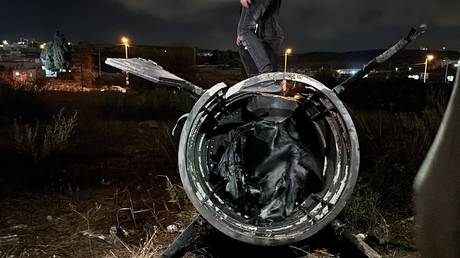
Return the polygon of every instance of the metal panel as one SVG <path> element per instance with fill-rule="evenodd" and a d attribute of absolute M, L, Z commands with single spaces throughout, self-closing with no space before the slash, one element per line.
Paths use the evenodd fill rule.
<path fill-rule="evenodd" d="M 105 62 L 106 64 L 119 69 L 130 74 L 134 75 L 163 86 L 174 87 L 185 91 L 191 95 L 196 99 L 204 93 L 203 89 L 163 69 L 163 68 L 153 61 L 140 58 L 132 58 L 128 59 L 120 58 L 108 58 Z"/>

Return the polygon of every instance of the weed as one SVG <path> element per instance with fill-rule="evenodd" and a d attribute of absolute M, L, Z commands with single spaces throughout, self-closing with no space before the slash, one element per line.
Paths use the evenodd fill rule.
<path fill-rule="evenodd" d="M 384 243 L 388 242 L 390 235 L 389 226 L 386 220 L 380 211 L 379 204 L 380 206 L 380 195 L 367 186 L 363 186 L 356 191 L 354 195 L 347 203 L 347 205 L 344 210 L 345 222 L 352 230 L 358 231 L 362 231 L 375 237 L 381 242 Z"/>
<path fill-rule="evenodd" d="M 64 115 L 64 109 L 61 109 L 53 118 L 52 123 L 49 124 L 42 128 L 39 121 L 37 120 L 34 125 L 27 125 L 20 126 L 15 118 L 14 123 L 14 138 L 17 152 L 21 155 L 31 157 L 36 164 L 54 154 L 67 150 L 70 146 L 70 139 L 75 132 L 75 130 L 77 123 L 77 111 L 67 119 Z"/>
<path fill-rule="evenodd" d="M 71 136 L 75 133 L 75 129 L 77 125 L 77 110 L 73 115 L 68 118 L 65 117 L 63 113 L 65 109 L 61 109 L 60 112 L 53 117 L 53 123 L 45 127 L 45 131 L 42 149 L 41 155 L 43 159 L 44 158 L 56 152 L 60 152 L 65 150 L 69 148 L 70 144 L 70 140 Z"/>
<path fill-rule="evenodd" d="M 375 192 L 379 193 L 384 207 L 406 213 L 411 213 L 412 193 L 412 182 L 432 143 L 441 122 L 447 101 L 447 92 L 436 93 L 428 99 L 428 104 L 423 110 L 416 112 L 394 112 L 380 109 L 370 110 L 352 107 L 352 114 L 360 139 L 362 164 L 360 174 L 362 178 Z"/>
<path fill-rule="evenodd" d="M 166 190 L 168 193 L 170 200 L 167 202 L 172 203 L 173 203 L 177 205 L 179 209 L 182 209 L 181 205 L 186 199 L 185 193 L 183 188 L 182 186 L 177 184 L 173 184 L 170 180 L 168 176 L 160 175 L 158 176 L 161 177 L 165 178 L 166 184 Z"/>
<path fill-rule="evenodd" d="M 82 213 L 77 210 L 76 206 L 69 204 L 70 210 L 76 213 L 77 214 L 85 221 L 86 227 L 85 231 L 83 231 L 79 232 L 85 235 L 92 235 L 91 222 L 92 218 L 100 211 L 101 207 L 101 205 L 96 203 L 94 209 L 89 209 L 86 213 Z M 93 250 L 91 238 L 88 238 L 89 250 L 91 254 L 93 254 Z"/>
<path fill-rule="evenodd" d="M 35 163 L 39 163 L 38 162 L 40 158 L 40 153 L 38 143 L 39 126 L 40 127 L 39 121 L 36 121 L 35 125 L 24 125 L 23 127 L 19 126 L 16 119 L 14 119 L 14 139 L 16 147 L 17 152 L 21 155 L 26 155 L 31 156 Z"/>

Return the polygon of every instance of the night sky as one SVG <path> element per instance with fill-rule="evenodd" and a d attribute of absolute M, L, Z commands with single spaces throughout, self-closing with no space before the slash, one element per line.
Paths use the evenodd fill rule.
<path fill-rule="evenodd" d="M 117 44 L 122 34 L 129 36 L 136 45 L 184 45 L 215 49 L 233 49 L 239 10 L 239 0 L 76 0 L 72 1 L 42 0 L 1 0 L 0 17 L 2 24 L 0 31 L 0 39 L 14 39 L 20 37 L 31 37 L 41 40 L 50 39 L 55 30 L 62 30 L 71 42 L 88 41 L 95 43 Z M 445 46 L 453 50 L 460 50 L 460 0 L 389 0 L 383 1 L 361 0 L 283 0 L 281 20 L 286 36 L 286 46 L 294 48 L 298 52 L 325 51 L 342 51 L 381 48 L 387 47 L 408 32 L 409 26 L 425 23 L 430 26 L 430 32 L 412 47 L 425 46 L 431 48 L 439 48 Z"/>

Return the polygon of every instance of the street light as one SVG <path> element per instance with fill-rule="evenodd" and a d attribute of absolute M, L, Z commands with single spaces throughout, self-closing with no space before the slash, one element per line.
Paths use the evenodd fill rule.
<path fill-rule="evenodd" d="M 285 67 L 284 71 L 285 73 L 287 72 L 288 56 L 289 55 L 292 53 L 292 49 L 290 48 L 289 48 L 285 50 L 285 55 L 284 53 L 285 57 L 285 65 L 284 69 Z"/>
<path fill-rule="evenodd" d="M 126 37 L 122 37 L 121 40 L 125 48 L 125 53 L 126 59 L 128 59 L 128 55 L 129 39 Z"/>
<path fill-rule="evenodd" d="M 425 62 L 425 66 L 424 79 L 424 83 L 426 83 L 427 79 L 427 75 L 428 63 L 433 60 L 434 60 L 435 56 L 434 58 L 434 55 L 427 55 Z"/>
<path fill-rule="evenodd" d="M 40 49 L 45 49 L 47 44 L 45 43 L 44 43 L 40 45 Z"/>
<path fill-rule="evenodd" d="M 128 59 L 128 55 L 129 39 L 127 37 L 123 36 L 121 39 L 122 44 L 124 45 L 125 51 L 125 58 Z M 127 71 L 126 74 L 126 86 L 129 86 L 129 76 Z"/>

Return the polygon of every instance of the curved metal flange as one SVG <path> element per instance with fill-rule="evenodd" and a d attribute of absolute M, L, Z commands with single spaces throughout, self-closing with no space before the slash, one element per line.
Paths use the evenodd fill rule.
<path fill-rule="evenodd" d="M 282 73 L 271 73 L 254 77 L 239 83 L 229 89 L 223 83 L 215 86 L 203 94 L 192 110 L 184 126 L 181 136 L 178 155 L 180 175 L 185 190 L 190 200 L 202 216 L 212 225 L 220 231 L 233 238 L 251 244 L 267 246 L 283 245 L 303 240 L 312 236 L 325 227 L 336 218 L 345 205 L 346 201 L 350 196 L 356 183 L 359 167 L 359 145 L 356 131 L 351 118 L 345 107 L 335 94 L 325 86 L 312 78 L 300 74 Z M 214 104 L 228 100 L 241 94 L 264 92 L 260 86 L 278 82 L 284 80 L 303 84 L 315 90 L 334 107 L 334 112 L 328 120 L 332 129 L 335 146 L 328 146 L 336 152 L 336 165 L 331 164 L 329 173 L 334 174 L 331 178 L 331 188 L 311 197 L 310 204 L 306 213 L 290 220 L 289 224 L 282 224 L 275 226 L 260 227 L 242 222 L 230 216 L 218 204 L 219 197 L 213 196 L 211 186 L 204 180 L 206 176 L 200 167 L 205 162 L 199 154 L 205 147 L 199 131 L 201 125 L 206 119 L 207 109 Z M 271 94 L 274 88 L 268 88 Z"/>

